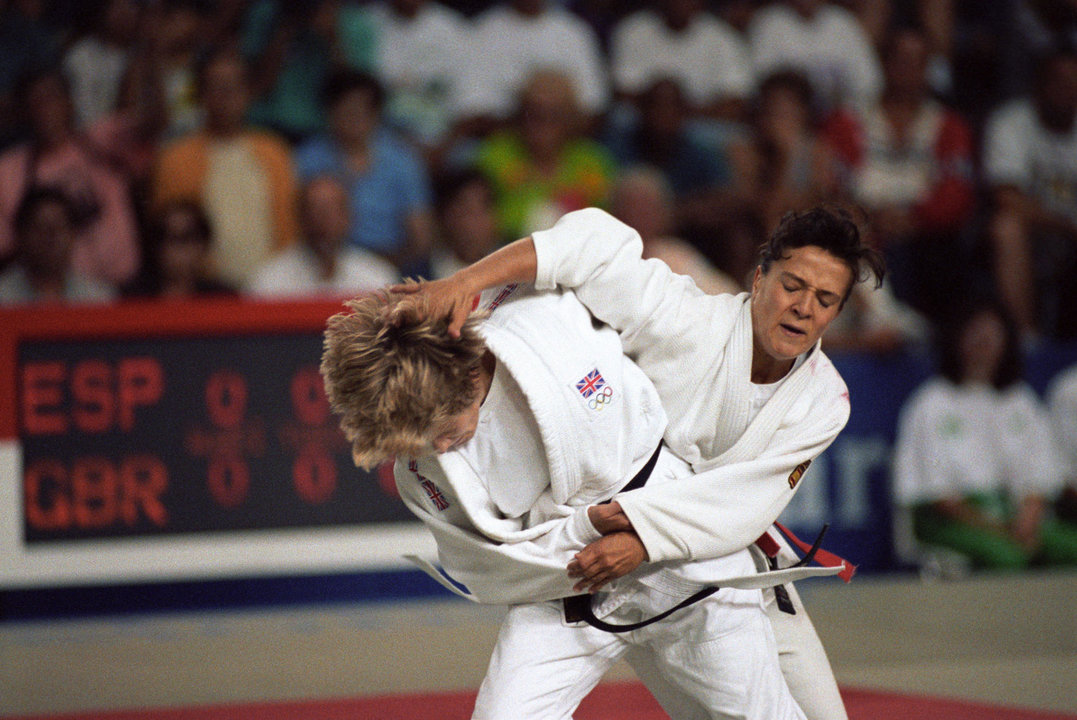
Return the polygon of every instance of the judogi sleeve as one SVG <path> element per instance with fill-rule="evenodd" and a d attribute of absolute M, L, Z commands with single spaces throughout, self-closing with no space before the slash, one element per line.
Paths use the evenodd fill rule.
<path fill-rule="evenodd" d="M 602 536 L 592 526 L 583 507 L 560 519 L 549 521 L 527 532 L 533 538 L 516 542 L 499 541 L 482 534 L 459 507 L 438 508 L 413 474 L 399 461 L 394 469 L 398 489 L 405 504 L 429 529 L 437 544 L 439 562 L 450 578 L 466 587 L 476 601 L 493 604 L 509 604 L 554 599 L 576 594 L 572 587 L 576 581 L 568 577 L 566 568 L 576 552 Z M 439 483 L 438 487 L 447 494 L 450 504 L 455 500 L 447 483 Z"/>
<path fill-rule="evenodd" d="M 647 549 L 650 561 L 702 559 L 720 557 L 749 546 L 771 526 L 791 499 L 808 464 L 830 445 L 847 422 L 849 403 L 836 394 L 831 400 L 818 399 L 803 420 L 781 427 L 761 455 L 755 458 L 709 468 L 696 467 L 697 473 L 670 485 L 648 486 L 615 496 Z"/>
<path fill-rule="evenodd" d="M 690 330 L 699 323 L 699 314 L 693 300 L 704 295 L 689 278 L 675 274 L 661 260 L 642 260 L 642 240 L 636 231 L 600 209 L 589 208 L 565 214 L 551 229 L 533 233 L 537 262 L 535 285 L 537 289 L 570 288 L 595 317 L 617 330 L 628 355 L 635 356 L 659 343 L 666 346 L 680 338 L 697 336 Z M 676 356 L 676 351 L 670 350 L 666 354 Z"/>

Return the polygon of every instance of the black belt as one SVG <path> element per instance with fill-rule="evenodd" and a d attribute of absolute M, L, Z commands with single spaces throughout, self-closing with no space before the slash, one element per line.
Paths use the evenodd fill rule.
<path fill-rule="evenodd" d="M 719 586 L 709 586 L 703 588 L 671 608 L 655 616 L 639 622 L 620 624 L 608 623 L 596 617 L 591 605 L 591 593 L 562 598 L 566 622 L 584 622 L 600 630 L 612 633 L 622 633 L 637 630 L 664 619 L 673 613 L 708 597 L 719 590 Z M 813 559 L 829 527 L 827 523 L 822 529 L 808 553 L 791 567 L 800 567 L 808 565 Z M 783 586 L 775 586 L 776 591 L 781 591 L 778 597 L 780 610 L 791 614 L 797 614 Z M 784 595 L 785 603 L 780 602 Z M 777 568 L 774 562 L 771 568 Z"/>
<path fill-rule="evenodd" d="M 659 456 L 664 445 L 664 440 L 661 440 L 652 455 L 644 465 L 629 481 L 619 492 L 626 492 L 640 488 L 645 485 L 657 462 Z M 606 504 L 612 501 L 612 498 L 601 502 L 598 504 Z"/>

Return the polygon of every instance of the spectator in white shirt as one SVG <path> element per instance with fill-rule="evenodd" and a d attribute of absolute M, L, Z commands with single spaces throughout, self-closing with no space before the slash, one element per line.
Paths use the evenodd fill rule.
<path fill-rule="evenodd" d="M 659 78 L 674 78 L 682 88 L 694 113 L 712 116 L 737 118 L 743 109 L 744 100 L 751 94 L 753 87 L 752 69 L 746 44 L 733 28 L 707 10 L 703 0 L 662 0 L 629 15 L 614 27 L 611 38 L 611 72 L 616 94 L 633 99 Z"/>
<path fill-rule="evenodd" d="M 338 180 L 328 176 L 318 176 L 307 183 L 300 193 L 300 218 L 302 229 L 302 242 L 273 256 L 256 271 L 246 289 L 249 295 L 284 298 L 349 297 L 365 290 L 373 290 L 398 281 L 399 274 L 394 266 L 376 254 L 347 243 L 351 215 L 347 190 Z"/>
<path fill-rule="evenodd" d="M 387 90 L 386 117 L 388 122 L 427 150 L 435 149 L 445 141 L 454 119 L 452 101 L 457 92 L 463 70 L 463 54 L 468 44 L 470 27 L 465 17 L 456 11 L 432 0 L 382 0 L 367 6 L 378 33 L 377 74 Z"/>
<path fill-rule="evenodd" d="M 778 69 L 795 69 L 807 74 L 814 87 L 817 98 L 824 107 L 831 107 L 846 101 L 857 103 L 872 101 L 880 95 L 883 83 L 880 61 L 868 35 L 852 13 L 826 0 L 787 0 L 769 5 L 756 13 L 749 29 L 749 43 L 755 72 L 758 78 Z"/>
<path fill-rule="evenodd" d="M 985 131 L 983 166 L 995 209 L 989 230 L 994 256 L 995 281 L 1009 308 L 1027 335 L 1044 334 L 1070 338 L 1077 337 L 1077 318 L 1072 310 L 1077 299 L 1071 274 L 1077 269 L 1077 52 L 1062 49 L 1041 60 L 1032 97 L 1014 101 L 998 109 L 990 118 Z"/>
<path fill-rule="evenodd" d="M 585 115 L 593 119 L 605 111 L 610 96 L 608 79 L 599 41 L 594 31 L 581 19 L 550 0 L 513 0 L 496 4 L 477 17 L 463 79 L 457 99 L 457 112 L 466 134 L 485 134 L 493 125 L 507 120 L 515 110 L 519 94 L 528 79 L 541 70 L 557 70 L 567 74 L 576 89 L 579 106 Z"/>

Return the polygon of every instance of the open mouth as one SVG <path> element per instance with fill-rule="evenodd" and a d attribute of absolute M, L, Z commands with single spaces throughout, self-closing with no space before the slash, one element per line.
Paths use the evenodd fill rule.
<path fill-rule="evenodd" d="M 792 325 L 782 323 L 780 326 L 786 333 L 798 336 L 802 336 L 806 335 L 806 332 Z"/>

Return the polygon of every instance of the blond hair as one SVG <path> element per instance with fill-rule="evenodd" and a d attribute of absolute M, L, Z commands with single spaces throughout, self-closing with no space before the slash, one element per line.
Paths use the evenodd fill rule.
<path fill-rule="evenodd" d="M 347 301 L 348 311 L 330 317 L 325 331 L 321 370 L 331 408 L 339 415 L 341 428 L 352 445 L 354 461 L 367 469 L 395 455 L 420 455 L 430 450 L 434 431 L 475 401 L 476 379 L 486 347 L 477 330 L 483 315 L 472 312 L 457 339 L 447 333 L 448 318 L 427 319 L 417 297 L 381 292 Z"/>

